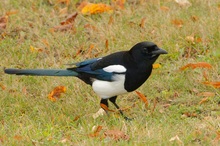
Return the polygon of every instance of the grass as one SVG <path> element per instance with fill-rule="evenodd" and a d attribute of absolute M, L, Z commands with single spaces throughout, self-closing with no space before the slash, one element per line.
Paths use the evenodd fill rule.
<path fill-rule="evenodd" d="M 0 17 L 13 10 L 17 10 L 18 14 L 10 15 L 6 29 L 1 31 L 0 45 L 1 57 L 0 87 L 0 145 L 215 145 L 219 145 L 220 119 L 220 90 L 209 86 L 205 86 L 201 82 L 205 81 L 203 74 L 204 70 L 211 81 L 220 81 L 220 51 L 220 34 L 219 7 L 220 3 L 216 0 L 209 1 L 191 0 L 192 6 L 188 7 L 181 7 L 173 1 L 166 0 L 162 1 L 145 1 L 126 2 L 124 10 L 118 10 L 112 13 L 103 13 L 99 15 L 86 16 L 79 14 L 74 23 L 75 31 L 55 32 L 49 30 L 66 18 L 67 13 L 61 14 L 60 10 L 67 6 L 54 0 L 27 1 L 23 0 L 3 0 L 0 5 Z M 145 40 L 151 40 L 170 53 L 162 56 L 156 61 L 163 66 L 154 70 L 148 81 L 137 90 L 146 95 L 149 102 L 149 109 L 145 109 L 144 105 L 134 92 L 119 97 L 117 103 L 124 108 L 129 107 L 136 103 L 134 107 L 124 112 L 127 116 L 135 118 L 131 122 L 127 122 L 117 114 L 106 115 L 93 119 L 92 115 L 99 110 L 99 99 L 92 89 L 76 78 L 62 77 L 42 77 L 10 76 L 3 73 L 3 67 L 30 68 L 64 68 L 66 63 L 81 61 L 87 58 L 92 58 L 96 56 L 103 56 L 121 50 L 127 50 L 136 43 Z M 110 138 L 101 138 L 105 130 L 119 129 L 129 136 L 129 140 L 122 140 L 116 141 Z M 56 102 L 52 102 L 46 97 L 52 89 L 60 85 L 66 86 L 67 92 Z M 179 71 L 179 68 L 189 63 L 206 62 L 212 65 L 214 69 L 200 69 Z M 206 103 L 198 104 L 204 97 L 198 95 L 203 92 L 212 92 L 216 96 L 209 97 Z M 98 125 L 104 128 L 98 137 L 88 137 Z M 76 1 L 72 1 L 68 7 L 68 13 L 70 14 L 76 11 Z M 203 41 L 193 43 L 186 40 L 187 36 L 192 36 Z M 43 52 L 30 52 L 30 46 L 43 49 Z M 174 19 L 183 21 L 182 28 L 173 23 Z M 95 47 L 90 54 L 87 53 L 91 44 Z M 139 26 L 143 17 L 145 19 L 144 28 Z M 96 29 L 85 28 L 86 23 L 92 25 Z M 107 39 L 109 43 L 108 49 L 104 48 Z M 169 140 L 177 135 L 180 140 Z M 82 53 L 76 56 L 78 49 L 82 49 Z M 161 10 L 162 6 L 167 7 L 169 10 Z M 155 99 L 157 99 L 157 103 L 153 111 Z M 49 45 L 45 44 L 46 39 Z M 110 108 L 115 109 L 111 104 Z M 109 20 L 113 21 L 109 25 Z"/>

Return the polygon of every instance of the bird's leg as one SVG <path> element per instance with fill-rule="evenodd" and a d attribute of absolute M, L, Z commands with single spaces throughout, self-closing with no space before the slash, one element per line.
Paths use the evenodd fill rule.
<path fill-rule="evenodd" d="M 101 108 L 105 110 L 103 111 L 105 111 L 107 115 L 109 115 L 108 112 L 108 99 L 101 99 L 100 104 Z"/>
<path fill-rule="evenodd" d="M 109 98 L 109 99 L 119 111 L 122 116 L 125 120 L 131 120 L 131 119 L 125 116 L 124 115 L 122 111 L 116 103 L 116 100 L 117 96 L 116 96 Z"/>

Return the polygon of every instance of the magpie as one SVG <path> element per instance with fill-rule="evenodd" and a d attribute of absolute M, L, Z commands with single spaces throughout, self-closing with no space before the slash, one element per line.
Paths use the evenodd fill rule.
<path fill-rule="evenodd" d="M 39 76 L 73 76 L 77 77 L 86 83 L 92 86 L 92 88 L 97 95 L 101 97 L 100 104 L 107 114 L 108 110 L 101 105 L 108 107 L 108 99 L 116 107 L 122 116 L 126 119 L 128 119 L 123 113 L 120 109 L 116 102 L 117 96 L 123 94 L 134 91 L 138 88 L 147 80 L 150 75 L 152 71 L 152 64 L 156 61 L 160 54 L 166 54 L 168 52 L 158 47 L 155 43 L 146 41 L 135 44 L 129 51 L 122 51 L 111 54 L 104 57 L 91 59 L 76 63 L 70 64 L 75 66 L 65 69 L 14 69 L 12 68 L 4 69 L 4 72 L 8 74 L 24 75 Z"/>

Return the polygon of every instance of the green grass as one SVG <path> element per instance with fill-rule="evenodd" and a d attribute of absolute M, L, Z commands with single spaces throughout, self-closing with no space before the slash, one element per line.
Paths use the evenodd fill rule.
<path fill-rule="evenodd" d="M 86 16 L 79 14 L 76 19 L 74 24 L 76 31 L 56 32 L 52 33 L 48 31 L 66 18 L 65 14 L 60 14 L 59 9 L 67 7 L 63 4 L 58 4 L 56 0 L 51 0 L 52 4 L 45 0 L 18 0 L 4 0 L 0 4 L 0 17 L 10 10 L 18 10 L 17 14 L 9 16 L 6 30 L 1 30 L 0 45 L 1 58 L 0 85 L 4 86 L 6 90 L 0 89 L 0 145 L 133 145 L 218 145 L 220 140 L 216 139 L 220 123 L 220 90 L 201 84 L 205 80 L 203 76 L 204 70 L 211 81 L 220 81 L 220 34 L 220 16 L 220 2 L 216 0 L 207 1 L 191 0 L 192 7 L 181 7 L 173 1 L 166 0 L 162 1 L 126 2 L 124 10 L 118 10 L 112 13 L 105 13 L 96 15 Z M 160 47 L 168 51 L 169 55 L 163 55 L 156 61 L 163 66 L 154 70 L 151 76 L 145 84 L 137 90 L 146 95 L 149 102 L 149 109 L 145 109 L 144 104 L 134 92 L 120 96 L 117 101 L 122 108 L 130 107 L 136 102 L 135 106 L 124 112 L 127 116 L 135 118 L 129 123 L 116 114 L 105 115 L 93 120 L 93 114 L 99 110 L 99 98 L 88 85 L 76 78 L 64 77 L 41 77 L 11 76 L 3 73 L 3 68 L 65 68 L 65 64 L 99 56 L 103 56 L 121 50 L 127 50 L 136 43 L 145 40 L 153 41 Z M 101 138 L 106 130 L 114 130 L 119 129 L 129 136 L 129 140 L 122 140 L 116 141 L 110 138 Z M 64 85 L 68 89 L 57 102 L 51 102 L 47 97 L 53 87 Z M 214 69 L 200 69 L 179 71 L 179 68 L 189 63 L 206 62 L 212 65 Z M 203 104 L 198 104 L 204 97 L 197 95 L 202 92 L 213 92 L 216 96 L 211 97 Z M 88 134 L 93 133 L 93 128 L 101 125 L 103 129 L 98 137 L 89 137 Z M 76 12 L 76 2 L 71 2 L 67 9 L 69 14 Z M 203 40 L 195 43 L 189 42 L 185 39 L 189 35 Z M 183 26 L 179 28 L 171 22 L 176 19 L 183 20 Z M 39 53 L 30 51 L 30 45 L 45 50 Z M 95 47 L 91 54 L 87 54 L 89 48 L 92 43 Z M 83 28 L 87 24 L 93 25 L 96 29 Z M 144 29 L 138 26 L 145 17 Z M 177 135 L 182 142 L 177 140 L 171 141 L 169 140 Z M 160 10 L 161 6 L 169 7 L 168 11 Z M 106 39 L 109 43 L 109 49 L 105 50 Z M 80 47 L 82 51 L 81 55 L 75 56 Z M 156 107 L 153 111 L 154 100 L 157 99 Z M 196 21 L 191 20 L 193 16 L 199 17 Z M 44 43 L 44 39 L 48 40 L 49 46 Z M 195 116 L 186 116 L 194 113 Z M 111 17 L 113 22 L 109 24 Z M 166 103 L 171 106 L 165 107 Z M 111 104 L 110 108 L 115 109 Z"/>

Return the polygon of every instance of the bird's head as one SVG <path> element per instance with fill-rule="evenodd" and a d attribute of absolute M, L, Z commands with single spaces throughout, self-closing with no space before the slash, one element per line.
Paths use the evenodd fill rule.
<path fill-rule="evenodd" d="M 132 47 L 130 51 L 129 52 L 134 59 L 136 61 L 141 62 L 139 61 L 144 61 L 144 60 L 148 61 L 152 60 L 153 62 L 158 58 L 160 54 L 167 54 L 167 51 L 164 50 L 160 48 L 155 44 L 152 42 L 144 41 L 146 42 L 141 42 Z"/>

